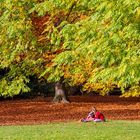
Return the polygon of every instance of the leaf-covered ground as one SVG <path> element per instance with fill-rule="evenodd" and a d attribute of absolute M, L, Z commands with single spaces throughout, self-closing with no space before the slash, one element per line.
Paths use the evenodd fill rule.
<path fill-rule="evenodd" d="M 90 110 L 92 106 L 94 106 L 105 115 L 107 120 L 140 120 L 140 98 L 120 98 L 117 96 L 104 96 L 106 97 L 98 96 L 72 96 L 71 98 L 70 96 L 71 103 L 69 104 L 55 104 L 51 102 L 52 98 L 48 97 L 44 98 L 40 97 L 32 99 L 28 99 L 2 100 L 0 102 L 0 125 L 15 125 L 20 124 L 18 125 L 25 124 L 39 124 L 51 122 L 58 122 L 75 121 L 79 121 L 80 118 L 85 117 Z"/>

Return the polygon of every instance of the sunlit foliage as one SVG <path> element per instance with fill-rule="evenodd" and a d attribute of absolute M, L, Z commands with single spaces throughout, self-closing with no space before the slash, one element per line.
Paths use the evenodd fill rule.
<path fill-rule="evenodd" d="M 0 94 L 4 96 L 12 96 L 21 92 L 29 91 L 27 84 L 29 81 L 29 76 L 33 74 L 37 74 L 39 78 L 43 77 L 52 82 L 59 81 L 62 77 L 66 83 L 73 85 L 83 85 L 83 90 L 90 91 L 97 91 L 102 95 L 106 94 L 111 90 L 116 87 L 121 89 L 124 96 L 140 96 L 140 87 L 139 89 L 140 81 L 140 0 L 70 0 L 26 0 L 22 1 L 14 0 L 4 0 L 0 2 L 0 51 L 1 55 L 0 60 L 0 69 L 7 69 L 7 73 L 0 77 Z M 44 24 L 44 31 L 38 36 L 34 36 L 34 28 L 31 21 L 32 16 L 42 17 L 46 15 L 50 16 Z"/>

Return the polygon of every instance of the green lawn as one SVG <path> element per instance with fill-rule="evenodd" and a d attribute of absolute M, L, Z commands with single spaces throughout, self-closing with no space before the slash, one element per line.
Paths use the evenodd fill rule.
<path fill-rule="evenodd" d="M 42 125 L 19 126 L 1 126 L 0 129 L 0 140 L 140 140 L 140 121 L 107 121 L 109 122 L 101 123 L 93 123 L 95 122 L 85 123 L 74 122 L 64 123 L 57 123 Z"/>

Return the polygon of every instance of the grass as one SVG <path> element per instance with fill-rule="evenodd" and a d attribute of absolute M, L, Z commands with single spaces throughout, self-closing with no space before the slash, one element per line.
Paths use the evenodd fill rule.
<path fill-rule="evenodd" d="M 0 140 L 140 140 L 140 121 L 107 121 L 109 122 L 101 123 L 93 123 L 95 122 L 85 123 L 74 122 L 64 123 L 56 123 L 43 125 L 39 125 L 19 126 L 1 126 L 0 129 Z"/>

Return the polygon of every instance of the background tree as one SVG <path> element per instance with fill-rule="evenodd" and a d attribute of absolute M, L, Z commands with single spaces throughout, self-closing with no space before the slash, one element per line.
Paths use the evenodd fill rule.
<path fill-rule="evenodd" d="M 7 0 L 3 1 L 0 1 L 0 54 L 0 70 L 4 70 L 5 72 L 0 74 L 0 95 L 5 97 L 9 96 L 13 96 L 23 92 L 30 92 L 30 88 L 26 85 L 29 81 L 29 75 L 33 75 L 33 70 L 36 64 L 37 60 L 35 51 L 36 49 L 37 44 L 36 39 L 32 32 L 32 24 L 28 10 L 33 7 L 33 5 L 35 1 L 31 0 L 18 1 L 18 0 Z"/>

